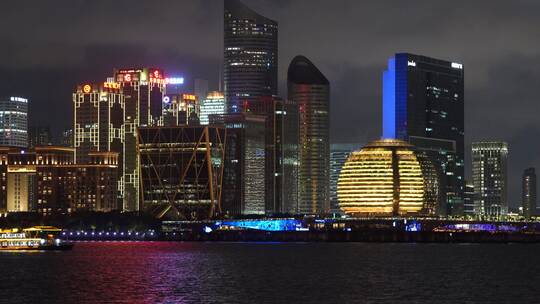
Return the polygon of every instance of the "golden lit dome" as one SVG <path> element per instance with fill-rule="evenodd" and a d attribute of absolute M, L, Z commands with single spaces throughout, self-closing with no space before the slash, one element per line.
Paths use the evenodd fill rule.
<path fill-rule="evenodd" d="M 421 165 L 411 145 L 403 141 L 394 139 L 385 139 L 372 142 L 360 150 L 352 153 L 342 168 L 338 182 L 338 198 L 340 207 L 345 213 L 360 216 L 394 216 L 413 215 L 421 212 L 424 204 L 424 180 Z"/>

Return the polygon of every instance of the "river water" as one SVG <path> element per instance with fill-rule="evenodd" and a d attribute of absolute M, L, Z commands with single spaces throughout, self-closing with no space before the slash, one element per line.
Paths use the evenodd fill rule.
<path fill-rule="evenodd" d="M 540 244 L 409 244 L 387 243 L 185 243 L 163 242 L 85 242 L 77 243 L 71 252 L 0 252 L 0 303 L 540 303 Z"/>

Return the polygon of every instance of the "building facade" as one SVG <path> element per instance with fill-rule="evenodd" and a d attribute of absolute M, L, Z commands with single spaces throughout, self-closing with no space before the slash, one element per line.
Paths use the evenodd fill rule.
<path fill-rule="evenodd" d="M 340 212 L 337 193 L 337 185 L 341 169 L 345 163 L 350 154 L 354 151 L 358 149 L 361 145 L 351 144 L 331 144 L 330 149 L 330 173 L 329 177 L 330 179 L 329 183 L 330 191 L 330 210 L 333 212 Z"/>
<path fill-rule="evenodd" d="M 200 107 L 198 97 L 193 94 L 168 94 L 163 97 L 163 126 L 174 126 L 195 125 L 199 125 Z"/>
<path fill-rule="evenodd" d="M 270 96 L 277 95 L 278 42 L 278 26 L 277 22 L 258 14 L 238 0 L 225 0 L 224 9 L 224 89 L 228 113 L 235 113 L 240 112 L 243 104 L 252 102 L 263 96 Z"/>
<path fill-rule="evenodd" d="M 524 170 L 522 178 L 522 201 L 523 215 L 526 219 L 530 219 L 532 217 L 537 215 L 537 183 L 536 179 L 535 168 L 528 168 Z"/>
<path fill-rule="evenodd" d="M 282 149 L 283 153 L 282 157 L 283 161 L 283 212 L 293 214 L 297 212 L 298 202 L 298 180 L 299 158 L 299 116 L 298 105 L 295 101 L 288 98 L 284 100 L 283 123 L 283 130 Z"/>
<path fill-rule="evenodd" d="M 383 137 L 402 139 L 425 151 L 430 157 L 443 170 L 446 206 L 446 213 L 450 215 L 460 215 L 463 209 L 464 175 L 464 72 L 463 64 L 405 53 L 400 53 L 389 59 L 387 69 L 383 74 Z"/>
<path fill-rule="evenodd" d="M 19 148 L 0 148 L 0 212 L 37 212 L 44 215 L 63 214 L 81 210 L 100 211 L 110 211 L 119 209 L 117 198 L 118 154 L 110 152 L 91 152 L 88 164 L 74 164 L 74 148 L 51 146 L 43 146 L 30 150 L 26 150 Z"/>
<path fill-rule="evenodd" d="M 28 99 L 21 97 L 13 97 L 0 98 L 0 146 L 21 147 L 28 147 Z"/>
<path fill-rule="evenodd" d="M 508 212 L 507 193 L 507 167 L 508 147 L 505 142 L 489 142 L 472 142 L 472 165 L 473 167 L 472 174 L 475 193 L 475 214 L 484 217 L 497 218 L 505 216 Z"/>
<path fill-rule="evenodd" d="M 50 127 L 38 126 L 33 126 L 28 128 L 28 146 L 29 148 L 33 148 L 36 146 L 43 146 L 52 145 L 52 138 L 51 134 Z"/>
<path fill-rule="evenodd" d="M 250 113 L 263 116 L 265 117 L 265 162 L 265 174 L 266 210 L 267 214 L 280 213 L 286 213 L 283 203 L 283 190 L 284 186 L 283 171 L 283 125 L 285 116 L 284 113 L 284 104 L 281 98 L 274 96 L 262 97 L 251 104 L 244 110 Z"/>
<path fill-rule="evenodd" d="M 163 123 L 162 119 L 163 107 L 163 100 L 165 93 L 165 79 L 162 70 L 153 68 L 123 68 L 114 71 L 114 81 L 120 85 L 120 90 L 124 97 L 125 103 L 123 121 L 123 130 L 124 142 L 121 160 L 120 192 L 123 202 L 123 211 L 138 211 L 140 208 L 140 178 L 139 174 L 140 170 L 140 162 L 139 155 L 137 151 L 138 145 L 138 139 L 137 128 L 148 126 L 157 126 Z"/>
<path fill-rule="evenodd" d="M 464 215 L 467 216 L 474 217 L 475 215 L 475 191 L 474 184 L 472 183 L 467 182 L 465 187 L 464 196 Z"/>
<path fill-rule="evenodd" d="M 298 107 L 298 197 L 296 205 L 288 208 L 291 212 L 303 214 L 311 214 L 328 212 L 330 207 L 329 171 L 330 144 L 329 138 L 330 120 L 330 106 L 329 102 L 330 94 L 330 85 L 325 76 L 305 56 L 296 56 L 289 65 L 288 74 L 288 96 L 289 102 Z"/>
<path fill-rule="evenodd" d="M 223 180 L 223 186 L 222 205 L 224 213 L 230 215 L 263 215 L 268 213 L 266 201 L 266 120 L 265 116 L 246 113 L 237 113 L 239 114 L 211 115 L 210 120 L 210 126 L 219 125 L 224 126 L 227 130 Z"/>
<path fill-rule="evenodd" d="M 63 130 L 60 138 L 57 143 L 60 146 L 69 147 L 73 147 L 73 128 L 68 128 L 64 130 Z"/>
<path fill-rule="evenodd" d="M 179 126 L 175 127 L 143 127 L 139 129 L 139 143 L 142 191 L 142 209 L 160 218 L 167 217 L 185 219 L 205 219 L 222 213 L 222 182 L 225 147 L 226 130 L 222 127 L 210 126 Z"/>
<path fill-rule="evenodd" d="M 209 121 L 209 115 L 221 115 L 225 114 L 226 108 L 225 98 L 222 92 L 212 91 L 201 101 L 200 106 L 200 125 L 208 125 Z"/>
<path fill-rule="evenodd" d="M 372 142 L 360 150 L 353 152 L 348 158 L 341 171 L 338 183 L 338 190 L 339 206 L 345 213 L 355 216 L 363 216 L 370 217 L 381 216 L 385 217 L 394 216 L 413 216 L 427 214 L 431 211 L 426 209 L 426 193 L 430 184 L 425 182 L 422 166 L 412 145 L 400 140 L 392 139 L 385 139 Z"/>
<path fill-rule="evenodd" d="M 124 96 L 120 90 L 120 85 L 116 83 L 105 82 L 101 84 L 85 84 L 79 85 L 73 95 L 74 114 L 73 136 L 74 140 L 73 145 L 75 149 L 75 159 L 76 163 L 84 164 L 90 161 L 89 152 L 101 152 L 114 151 L 120 154 L 123 150 L 123 120 L 125 105 L 125 100 Z"/>

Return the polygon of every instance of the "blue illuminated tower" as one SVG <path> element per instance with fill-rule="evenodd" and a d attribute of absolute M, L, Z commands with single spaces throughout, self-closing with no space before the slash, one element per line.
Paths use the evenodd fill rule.
<path fill-rule="evenodd" d="M 444 176 L 443 184 L 446 190 L 445 206 L 441 206 L 442 212 L 452 215 L 458 215 L 463 213 L 464 174 L 464 70 L 462 64 L 406 53 L 399 53 L 388 60 L 388 68 L 383 74 L 383 137 L 401 139 L 409 142 L 428 154 L 441 168 Z"/>

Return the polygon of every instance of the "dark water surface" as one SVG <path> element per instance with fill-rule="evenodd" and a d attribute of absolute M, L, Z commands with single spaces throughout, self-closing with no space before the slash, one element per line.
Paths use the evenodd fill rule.
<path fill-rule="evenodd" d="M 376 243 L 216 243 L 118 242 L 96 243 L 77 243 L 71 252 L 0 252 L 0 303 L 540 303 L 540 245 L 510 244 L 408 244 Z"/>

